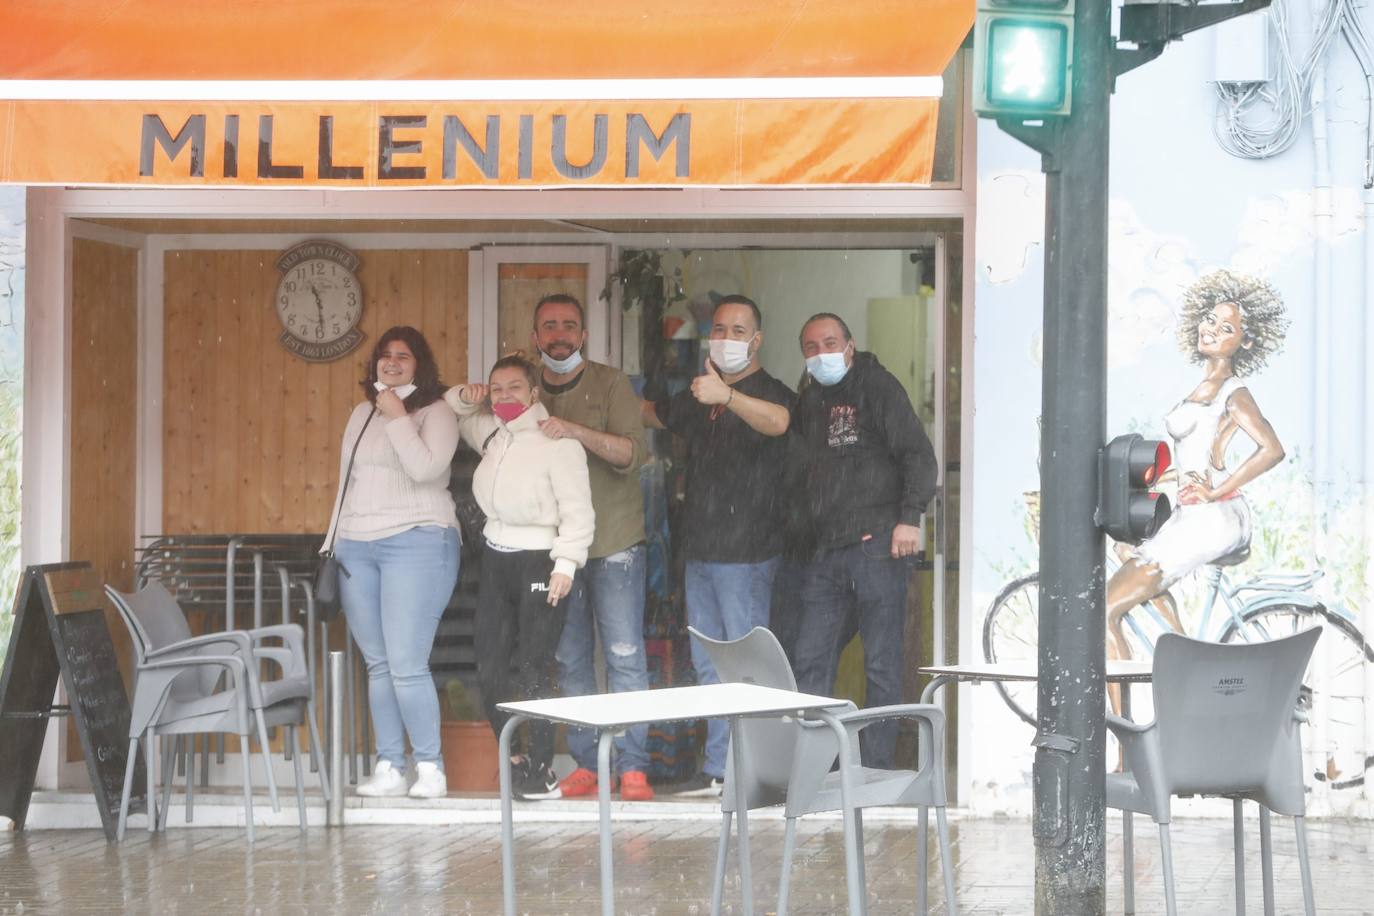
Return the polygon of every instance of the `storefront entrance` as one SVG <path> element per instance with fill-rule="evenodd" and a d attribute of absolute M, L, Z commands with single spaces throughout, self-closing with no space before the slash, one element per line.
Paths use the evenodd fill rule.
<path fill-rule="evenodd" d="M 688 243 L 642 248 L 611 236 L 603 247 L 489 247 L 474 255 L 483 262 L 482 345 L 485 366 L 497 355 L 526 347 L 532 302 L 547 292 L 568 292 L 589 304 L 590 350 L 600 347 L 645 390 L 661 395 L 683 390 L 701 370 L 714 300 L 739 291 L 757 300 L 764 314 L 763 368 L 796 390 L 805 373 L 796 337 L 807 317 L 823 310 L 839 314 L 851 328 L 860 349 L 870 350 L 902 383 L 942 462 L 941 484 L 926 516 L 927 541 L 911 596 L 906 641 L 910 658 L 953 658 L 957 637 L 960 450 L 959 395 L 962 370 L 960 279 L 963 253 L 960 230 L 905 221 L 888 232 L 835 233 L 825 221 L 787 221 L 793 232 L 711 233 L 705 223 Z M 650 624 L 675 635 L 681 630 L 680 558 L 673 551 L 675 507 L 683 488 L 682 448 L 663 433 L 655 435 L 655 459 L 646 481 L 651 566 L 650 583 L 661 619 Z M 648 328 L 645 303 L 623 299 L 625 265 L 646 263 L 645 254 L 653 254 L 667 300 Z M 861 646 L 856 641 L 842 662 L 839 691 L 861 703 L 865 696 Z M 775 601 L 775 629 L 788 627 L 797 594 L 780 589 Z"/>
<path fill-rule="evenodd" d="M 937 217 L 895 213 L 886 219 L 799 213 L 699 218 L 614 217 L 588 211 L 586 194 L 575 195 L 578 204 L 557 218 L 518 213 L 531 195 L 503 192 L 499 209 L 518 218 L 453 219 L 414 210 L 467 210 L 451 203 L 462 196 L 497 210 L 494 195 L 428 192 L 404 195 L 404 217 L 381 206 L 382 191 L 334 195 L 334 201 L 370 212 L 338 218 L 309 194 L 238 191 L 216 196 L 229 210 L 208 205 L 205 192 L 32 191 L 29 211 L 63 230 L 54 240 L 69 250 L 70 272 L 58 271 L 50 255 L 30 261 L 30 301 L 59 292 L 70 300 L 71 370 L 30 387 L 31 449 L 62 442 L 60 459 L 29 464 L 28 497 L 37 503 L 63 495 L 56 517 L 26 513 L 26 547 L 38 551 L 45 536 L 62 538 L 65 555 L 91 557 L 116 587 L 132 588 L 136 549 L 149 535 L 171 531 L 322 531 L 335 483 L 338 437 L 372 338 L 393 323 L 413 323 L 431 336 L 448 382 L 479 378 L 500 354 L 528 347 L 529 309 L 541 293 L 567 287 L 588 305 L 589 354 L 641 379 L 653 358 L 662 362 L 665 385 L 681 387 L 699 370 L 711 296 L 744 291 L 765 310 L 764 368 L 794 388 L 803 374 L 796 336 L 805 317 L 824 309 L 846 317 L 859 342 L 901 378 L 942 459 L 941 485 L 927 518 L 927 543 L 909 610 L 908 653 L 921 660 L 957 657 L 961 385 L 966 353 L 961 292 L 966 283 L 963 194 L 953 190 L 893 194 L 946 210 Z M 282 253 L 308 239 L 329 239 L 355 253 L 366 303 L 358 349 L 330 362 L 307 362 L 280 342 L 284 332 L 273 304 Z M 665 539 L 656 574 L 659 630 L 681 629 L 681 600 L 671 555 L 670 505 L 681 484 L 670 440 L 662 434 L 648 478 L 652 537 Z M 647 327 L 641 303 L 623 301 L 615 273 L 627 252 L 657 253 L 665 278 L 680 278 L 683 295 L 667 304 L 654 335 Z M 661 212 L 662 196 L 679 208 L 699 193 L 603 192 L 600 207 Z M 51 371 L 38 354 L 64 337 L 55 315 L 31 312 L 32 365 L 38 377 Z M 459 624 L 436 649 L 436 667 L 458 675 L 474 661 Z M 863 682 L 857 654 L 848 661 L 841 689 L 861 699 Z M 844 192 L 748 194 L 777 202 L 852 196 Z M 43 403 L 58 396 L 72 404 L 71 425 L 57 424 Z M 65 495 L 44 485 L 58 473 L 73 482 Z M 67 448 L 76 438 L 101 447 Z M 270 202 L 271 215 L 248 212 Z M 660 341 L 652 359 L 645 341 Z"/>

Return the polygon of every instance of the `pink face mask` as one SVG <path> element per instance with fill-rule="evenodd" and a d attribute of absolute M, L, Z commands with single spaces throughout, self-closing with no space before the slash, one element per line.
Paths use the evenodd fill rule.
<path fill-rule="evenodd" d="M 501 402 L 492 404 L 493 413 L 503 422 L 507 424 L 512 422 L 527 410 L 529 405 L 521 404 L 517 402 Z"/>

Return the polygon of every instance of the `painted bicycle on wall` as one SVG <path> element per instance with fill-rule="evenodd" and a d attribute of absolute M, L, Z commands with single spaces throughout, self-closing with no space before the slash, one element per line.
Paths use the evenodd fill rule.
<path fill-rule="evenodd" d="M 1321 625 L 1324 630 L 1305 676 L 1300 705 L 1309 723 L 1303 731 L 1304 757 L 1314 778 L 1338 790 L 1361 786 L 1374 757 L 1365 746 L 1364 707 L 1366 664 L 1374 661 L 1374 650 L 1356 625 L 1352 613 L 1344 606 L 1322 604 L 1311 592 L 1322 572 L 1263 574 L 1234 583 L 1221 563 L 1203 569 L 1205 594 L 1196 626 L 1183 634 L 1201 640 L 1226 643 L 1268 641 Z M 985 619 L 982 636 L 984 659 L 990 662 L 1024 662 L 1034 665 L 1038 659 L 1038 573 L 1031 573 L 1009 582 L 997 595 Z M 1124 621 L 1133 659 L 1150 659 L 1159 633 L 1174 631 L 1158 604 L 1175 600 L 1167 593 L 1160 598 L 1134 607 Z M 1034 684 L 996 684 L 1011 710 L 1026 723 L 1036 726 L 1036 688 Z M 1107 550 L 1108 575 L 1121 565 L 1113 550 Z"/>

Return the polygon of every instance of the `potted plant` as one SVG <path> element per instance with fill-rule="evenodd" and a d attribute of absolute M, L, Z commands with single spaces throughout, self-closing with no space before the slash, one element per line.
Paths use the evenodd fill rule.
<path fill-rule="evenodd" d="M 663 339 L 664 311 L 674 303 L 687 298 L 682 283 L 682 270 L 679 266 L 667 274 L 662 263 L 663 252 L 655 249 L 628 249 L 621 252 L 618 268 L 609 275 L 600 297 L 610 303 L 613 288 L 620 287 L 622 309 L 627 311 L 637 303 L 642 307 L 640 346 L 646 397 L 652 400 L 665 393 L 665 347 Z"/>
<path fill-rule="evenodd" d="M 449 792 L 493 792 L 499 790 L 496 737 L 478 705 L 461 680 L 454 678 L 446 682 L 440 693 L 441 705 L 441 744 Z"/>

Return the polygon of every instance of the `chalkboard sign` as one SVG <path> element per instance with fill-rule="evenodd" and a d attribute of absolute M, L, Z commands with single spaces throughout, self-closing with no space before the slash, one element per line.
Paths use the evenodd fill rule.
<path fill-rule="evenodd" d="M 110 840 L 115 837 L 129 743 L 130 709 L 105 617 L 101 584 L 88 562 L 34 565 L 24 571 L 15 605 L 11 639 L 0 678 L 0 812 L 21 827 L 25 821 L 49 716 L 70 714 L 75 722 L 105 832 Z M 136 762 L 130 811 L 144 811 L 144 767 L 141 750 Z M 63 681 L 69 706 L 51 706 L 59 675 Z"/>

